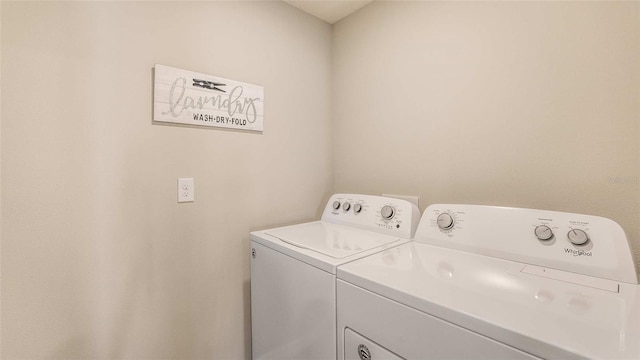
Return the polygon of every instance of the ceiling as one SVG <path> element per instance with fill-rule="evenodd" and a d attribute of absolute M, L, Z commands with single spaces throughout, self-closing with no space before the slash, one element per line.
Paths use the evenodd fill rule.
<path fill-rule="evenodd" d="M 349 15 L 364 6 L 372 2 L 374 0 L 293 0 L 283 0 L 283 1 L 328 23 L 333 24 L 339 20 Z"/>

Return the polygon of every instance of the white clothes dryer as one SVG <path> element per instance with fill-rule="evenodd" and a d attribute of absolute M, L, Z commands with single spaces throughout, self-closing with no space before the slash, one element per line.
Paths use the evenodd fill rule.
<path fill-rule="evenodd" d="M 466 205 L 431 205 L 424 212 L 414 241 L 345 265 L 338 269 L 338 359 L 571 359 L 580 358 L 603 359 L 640 359 L 640 289 L 631 251 L 625 233 L 619 225 L 609 219 L 593 216 L 538 210 Z"/>
<path fill-rule="evenodd" d="M 320 221 L 259 231 L 251 232 L 251 293 L 252 349 L 253 359 L 336 359 L 336 270 L 338 266 L 407 242 L 414 236 L 420 217 L 419 209 L 408 201 L 385 197 L 350 194 L 334 194 L 327 204 Z"/>

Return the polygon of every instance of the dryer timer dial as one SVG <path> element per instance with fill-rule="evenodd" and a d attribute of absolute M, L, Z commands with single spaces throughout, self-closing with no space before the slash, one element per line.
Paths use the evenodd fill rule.
<path fill-rule="evenodd" d="M 446 213 L 441 213 L 437 218 L 437 223 L 438 227 L 442 230 L 449 230 L 453 228 L 455 224 L 453 217 L 448 213 L 444 212 Z"/>

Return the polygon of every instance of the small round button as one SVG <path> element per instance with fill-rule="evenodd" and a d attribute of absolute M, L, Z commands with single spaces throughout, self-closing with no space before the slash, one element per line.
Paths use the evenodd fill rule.
<path fill-rule="evenodd" d="M 439 228 L 443 230 L 448 230 L 454 227 L 454 220 L 452 216 L 448 213 L 441 213 L 437 218 L 437 223 Z"/>
<path fill-rule="evenodd" d="M 544 241 L 550 240 L 553 236 L 553 232 L 552 231 L 548 226 L 544 225 L 540 225 L 536 227 L 534 231 L 535 235 L 539 240 Z"/>
<path fill-rule="evenodd" d="M 351 204 L 348 202 L 343 203 L 343 207 L 342 205 L 344 211 L 346 212 L 351 208 Z"/>
<path fill-rule="evenodd" d="M 341 204 L 340 203 L 340 202 L 336 200 L 337 201 L 334 201 L 332 205 L 335 210 L 339 209 Z"/>
<path fill-rule="evenodd" d="M 573 229 L 568 232 L 567 236 L 570 242 L 574 244 L 575 245 L 582 245 L 586 243 L 589 239 L 587 233 L 584 231 L 580 229 Z"/>
<path fill-rule="evenodd" d="M 393 218 L 395 214 L 395 210 L 392 206 L 386 205 L 381 209 L 381 215 L 383 219 L 388 220 L 392 219 Z"/>
<path fill-rule="evenodd" d="M 354 204 L 353 209 L 355 213 L 360 213 L 362 209 L 362 205 L 360 204 Z"/>

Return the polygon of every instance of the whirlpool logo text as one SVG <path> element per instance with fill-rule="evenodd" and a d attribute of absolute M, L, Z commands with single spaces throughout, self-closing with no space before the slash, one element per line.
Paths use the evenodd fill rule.
<path fill-rule="evenodd" d="M 571 254 L 574 256 L 592 256 L 592 252 L 587 251 L 583 250 L 579 250 L 567 248 L 565 248 L 565 253 Z"/>

